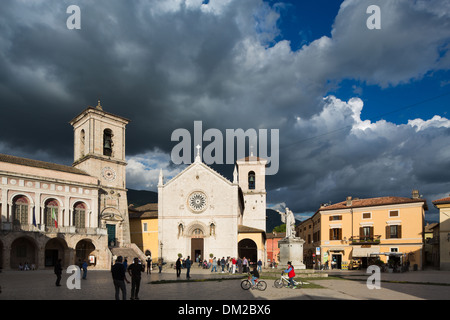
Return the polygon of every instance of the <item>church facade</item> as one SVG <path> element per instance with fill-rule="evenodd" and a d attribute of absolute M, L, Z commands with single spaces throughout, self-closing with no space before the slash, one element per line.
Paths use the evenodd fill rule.
<path fill-rule="evenodd" d="M 180 255 L 185 258 L 190 255 L 192 261 L 207 260 L 212 257 L 219 259 L 223 257 L 245 257 L 253 262 L 260 260 L 265 261 L 265 230 L 266 212 L 265 169 L 267 161 L 253 156 L 237 161 L 233 176 L 233 181 L 228 180 L 202 162 L 198 151 L 195 161 L 181 173 L 165 183 L 161 172 L 158 187 L 158 226 L 159 254 L 166 262 L 174 262 Z"/>

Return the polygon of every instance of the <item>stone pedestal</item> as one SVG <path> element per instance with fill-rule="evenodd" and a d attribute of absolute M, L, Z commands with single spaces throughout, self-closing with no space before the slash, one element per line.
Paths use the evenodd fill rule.
<path fill-rule="evenodd" d="M 305 242 L 302 238 L 297 238 L 291 237 L 293 238 L 284 238 L 278 242 L 278 246 L 280 249 L 280 259 L 279 264 L 282 269 L 287 266 L 288 261 L 291 261 L 292 265 L 293 265 L 294 269 L 307 269 L 303 262 L 303 245 Z"/>

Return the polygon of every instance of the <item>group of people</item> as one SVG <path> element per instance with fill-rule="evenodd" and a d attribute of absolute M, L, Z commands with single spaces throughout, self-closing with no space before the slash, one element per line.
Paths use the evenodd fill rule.
<path fill-rule="evenodd" d="M 28 262 L 23 263 L 25 264 L 19 263 L 19 270 L 22 271 L 36 270 L 36 267 L 34 263 L 29 264 Z"/>
<path fill-rule="evenodd" d="M 198 266 L 204 269 L 211 269 L 211 272 L 218 272 L 219 269 L 223 273 L 225 273 L 225 270 L 230 273 L 234 274 L 235 273 L 246 273 L 250 271 L 251 265 L 257 268 L 260 273 L 262 270 L 262 262 L 260 258 L 256 264 L 251 261 L 245 257 L 241 258 L 227 257 L 228 258 L 222 257 L 220 260 L 214 257 L 209 259 L 209 261 L 203 260 L 205 261 L 200 261 Z"/>
<path fill-rule="evenodd" d="M 124 261 L 122 256 L 118 256 L 115 263 L 111 268 L 112 277 L 115 289 L 115 299 L 120 301 L 120 291 L 122 294 L 122 299 L 126 301 L 126 282 L 127 284 L 131 283 L 131 296 L 130 299 L 133 300 L 139 300 L 139 293 L 141 278 L 141 273 L 145 271 L 145 267 L 137 257 L 133 259 L 133 263 L 129 265 L 125 266 Z M 128 273 L 131 279 L 131 282 L 126 278 L 126 273 Z"/>

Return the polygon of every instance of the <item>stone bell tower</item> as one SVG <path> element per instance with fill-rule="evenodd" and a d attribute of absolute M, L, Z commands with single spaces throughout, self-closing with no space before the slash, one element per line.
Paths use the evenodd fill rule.
<path fill-rule="evenodd" d="M 70 122 L 74 129 L 74 167 L 78 168 L 99 179 L 100 184 L 99 201 L 99 224 L 108 231 L 108 247 L 121 247 L 130 244 L 130 236 L 126 182 L 125 139 L 125 127 L 129 123 L 128 119 L 104 111 L 99 101 L 97 107 L 89 107 Z"/>

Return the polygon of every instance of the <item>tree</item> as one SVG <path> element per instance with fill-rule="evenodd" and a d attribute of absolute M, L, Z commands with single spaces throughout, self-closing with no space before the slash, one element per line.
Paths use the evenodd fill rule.
<path fill-rule="evenodd" d="M 276 226 L 273 230 L 273 232 L 279 233 L 284 232 L 286 232 L 286 224 L 281 224 L 283 225 Z"/>

